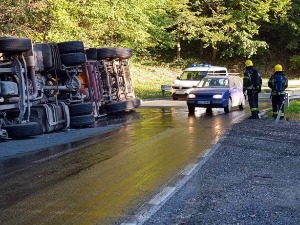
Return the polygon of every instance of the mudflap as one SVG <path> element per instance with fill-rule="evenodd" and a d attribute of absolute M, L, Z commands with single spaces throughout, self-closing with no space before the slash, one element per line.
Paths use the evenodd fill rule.
<path fill-rule="evenodd" d="M 70 118 L 69 109 L 67 105 L 63 102 L 59 102 L 58 104 L 52 104 L 50 103 L 32 107 L 31 110 L 30 121 L 37 122 L 38 122 L 43 132 L 43 133 L 47 133 L 55 131 L 64 129 L 69 128 L 70 124 Z"/>

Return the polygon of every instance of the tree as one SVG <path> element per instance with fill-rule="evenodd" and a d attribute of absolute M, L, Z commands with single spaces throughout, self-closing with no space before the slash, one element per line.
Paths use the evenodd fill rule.
<path fill-rule="evenodd" d="M 0 17 L 0 36 L 13 36 L 28 37 L 39 40 L 40 34 L 41 29 L 43 29 L 43 21 L 44 13 L 46 10 L 48 5 L 46 0 L 35 1 L 25 0 L 2 0 L 0 3 L 1 12 Z"/>

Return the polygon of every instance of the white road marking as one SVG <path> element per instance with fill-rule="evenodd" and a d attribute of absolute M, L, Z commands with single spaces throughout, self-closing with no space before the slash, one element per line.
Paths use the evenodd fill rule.
<path fill-rule="evenodd" d="M 151 200 L 150 199 L 149 204 L 155 205 L 159 205 L 162 202 L 169 196 L 170 196 L 173 191 L 174 193 L 175 187 L 167 187 L 165 188 Z"/>
<path fill-rule="evenodd" d="M 191 174 L 192 171 L 196 168 L 197 164 L 191 164 L 189 165 L 183 170 L 181 174 L 186 176 Z"/>
<path fill-rule="evenodd" d="M 212 148 L 207 150 L 202 157 L 199 158 L 199 162 L 196 164 L 192 164 L 187 167 L 188 174 L 186 175 L 175 184 L 175 187 L 168 187 L 164 189 L 151 200 L 145 205 L 141 208 L 139 212 L 138 212 L 130 218 L 128 218 L 127 222 L 122 223 L 121 225 L 142 225 L 156 213 L 167 201 L 187 183 L 200 169 L 208 160 L 215 152 L 219 147 L 221 142 L 225 139 L 226 134 L 224 134 Z M 189 166 L 192 169 L 188 169 Z"/>

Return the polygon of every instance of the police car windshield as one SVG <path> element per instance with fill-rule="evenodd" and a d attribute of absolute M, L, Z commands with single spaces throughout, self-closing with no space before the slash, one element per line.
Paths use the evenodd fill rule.
<path fill-rule="evenodd" d="M 205 78 L 199 83 L 199 87 L 205 88 L 210 87 L 208 88 L 213 88 L 228 87 L 228 78 Z"/>
<path fill-rule="evenodd" d="M 184 71 L 180 78 L 180 80 L 202 80 L 207 74 L 207 72 L 205 71 Z"/>

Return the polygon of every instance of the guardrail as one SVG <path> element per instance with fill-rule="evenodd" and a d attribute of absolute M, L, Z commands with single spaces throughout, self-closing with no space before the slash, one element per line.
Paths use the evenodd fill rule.
<path fill-rule="evenodd" d="M 164 84 L 162 85 L 161 86 L 162 96 L 165 97 L 165 91 L 167 91 L 171 90 L 171 85 L 168 85 Z"/>

